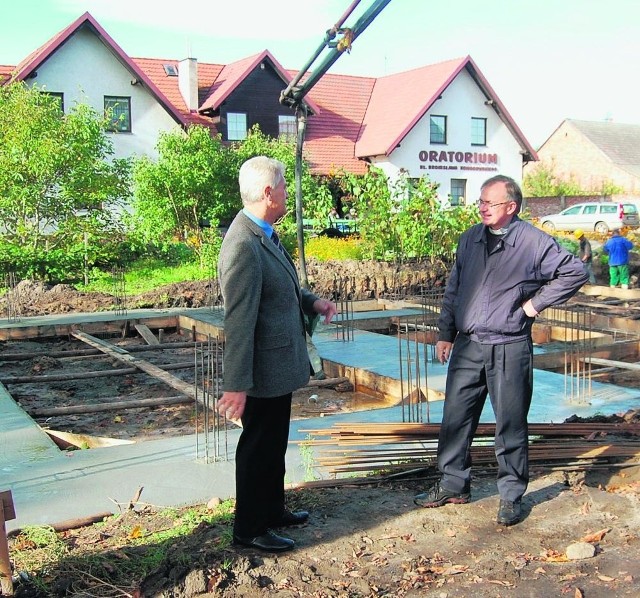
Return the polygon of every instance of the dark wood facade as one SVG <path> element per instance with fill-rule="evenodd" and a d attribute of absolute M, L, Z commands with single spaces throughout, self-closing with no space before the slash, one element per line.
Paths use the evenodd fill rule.
<path fill-rule="evenodd" d="M 279 102 L 280 94 L 287 85 L 276 72 L 269 62 L 265 60 L 251 73 L 243 80 L 222 104 L 219 111 L 218 128 L 223 137 L 223 141 L 228 141 L 227 130 L 227 113 L 245 113 L 247 117 L 247 130 L 257 123 L 263 133 L 272 137 L 277 138 L 279 134 L 279 126 L 278 119 L 279 115 L 294 116 L 294 111 Z"/>

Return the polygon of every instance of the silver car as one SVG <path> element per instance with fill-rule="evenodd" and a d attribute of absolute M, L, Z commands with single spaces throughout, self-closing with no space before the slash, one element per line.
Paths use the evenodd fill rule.
<path fill-rule="evenodd" d="M 550 233 L 556 231 L 574 231 L 580 229 L 586 231 L 594 231 L 605 235 L 611 230 L 625 226 L 631 228 L 640 227 L 640 219 L 637 208 L 634 204 L 607 202 L 602 203 L 590 202 L 573 205 L 557 214 L 548 215 L 540 218 L 540 223 L 543 229 Z"/>

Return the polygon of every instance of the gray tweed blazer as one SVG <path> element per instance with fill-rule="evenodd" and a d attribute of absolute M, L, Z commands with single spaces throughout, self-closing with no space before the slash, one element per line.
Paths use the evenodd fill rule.
<path fill-rule="evenodd" d="M 234 219 L 223 241 L 218 263 L 218 273 L 225 307 L 224 320 L 225 348 L 223 370 L 223 390 L 228 391 L 246 391 L 248 395 L 258 397 L 272 397 L 284 395 L 305 385 L 309 381 L 310 371 L 304 324 L 304 315 L 314 315 L 313 304 L 319 297 L 301 288 L 295 267 L 289 256 L 285 256 L 265 234 L 263 230 L 241 211 Z"/>

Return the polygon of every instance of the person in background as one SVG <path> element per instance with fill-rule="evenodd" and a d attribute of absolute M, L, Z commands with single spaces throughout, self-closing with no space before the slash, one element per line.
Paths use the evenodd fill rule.
<path fill-rule="evenodd" d="M 579 242 L 579 259 L 581 260 L 588 275 L 590 284 L 596 284 L 596 279 L 593 270 L 592 262 L 593 258 L 591 245 L 589 241 L 582 230 L 579 229 L 574 232 L 574 236 Z"/>
<path fill-rule="evenodd" d="M 332 207 L 329 213 L 328 217 L 329 223 L 329 227 L 335 227 L 337 226 L 336 222 L 340 217 L 336 207 Z"/>
<path fill-rule="evenodd" d="M 610 287 L 615 288 L 619 283 L 622 289 L 629 289 L 629 252 L 633 247 L 633 243 L 621 235 L 620 229 L 614 229 L 610 238 L 603 246 L 603 251 L 609 255 L 609 267 Z"/>
<path fill-rule="evenodd" d="M 521 500 L 529 482 L 527 417 L 532 396 L 533 368 L 531 330 L 536 316 L 546 308 L 566 301 L 578 291 L 588 278 L 579 259 L 560 246 L 551 236 L 518 218 L 522 202 L 522 193 L 517 183 L 509 177 L 498 175 L 487 180 L 482 186 L 478 206 L 482 222 L 472 227 L 461 235 L 454 265 L 447 284 L 438 323 L 439 333 L 435 351 L 440 362 L 444 364 L 450 359 L 438 446 L 438 468 L 441 474 L 441 480 L 428 491 L 415 497 L 414 502 L 421 507 L 440 507 L 448 503 L 467 503 L 470 499 L 471 465 L 470 447 L 487 397 L 491 400 L 496 422 L 495 451 L 498 464 L 498 488 L 500 499 L 497 522 L 505 526 L 516 524 L 521 520 Z"/>
<path fill-rule="evenodd" d="M 333 302 L 319 298 L 300 286 L 295 265 L 273 230 L 274 223 L 285 214 L 287 196 L 283 163 L 264 156 L 257 156 L 244 162 L 239 171 L 240 193 L 244 207 L 235 217 L 223 241 L 218 262 L 218 271 L 224 303 L 224 328 L 225 346 L 223 376 L 223 393 L 217 405 L 218 412 L 230 419 L 241 419 L 243 428 L 236 449 L 236 502 L 233 540 L 237 544 L 271 552 L 280 552 L 294 548 L 294 540 L 276 534 L 272 529 L 305 523 L 309 515 L 306 511 L 292 512 L 285 507 L 284 477 L 293 391 L 307 384 L 311 375 L 306 341 L 305 316 L 321 315 L 328 324 L 338 310 Z"/>

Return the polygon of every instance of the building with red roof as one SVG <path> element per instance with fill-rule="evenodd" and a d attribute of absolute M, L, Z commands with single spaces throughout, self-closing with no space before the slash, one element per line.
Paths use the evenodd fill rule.
<path fill-rule="evenodd" d="M 330 174 L 341 170 L 362 175 L 371 163 L 382 169 L 391 179 L 403 174 L 416 179 L 425 175 L 438 184 L 441 200 L 454 203 L 478 196 L 481 182 L 499 172 L 521 181 L 523 165 L 538 157 L 473 60 L 469 56 L 379 78 L 325 74 L 303 99 L 308 115 L 304 152 L 314 174 Z M 77 102 L 86 103 L 98 110 L 112 109 L 114 116 L 114 148 L 117 156 L 154 155 L 159 132 L 202 124 L 228 142 L 243 140 L 251 126 L 258 125 L 263 133 L 273 136 L 296 134 L 295 112 L 280 102 L 280 95 L 295 76 L 295 71 L 286 70 L 268 50 L 226 65 L 198 62 L 194 57 L 182 60 L 131 58 L 87 12 L 15 66 L 0 65 L 0 84 L 21 80 L 59 96 L 63 110 Z"/>

